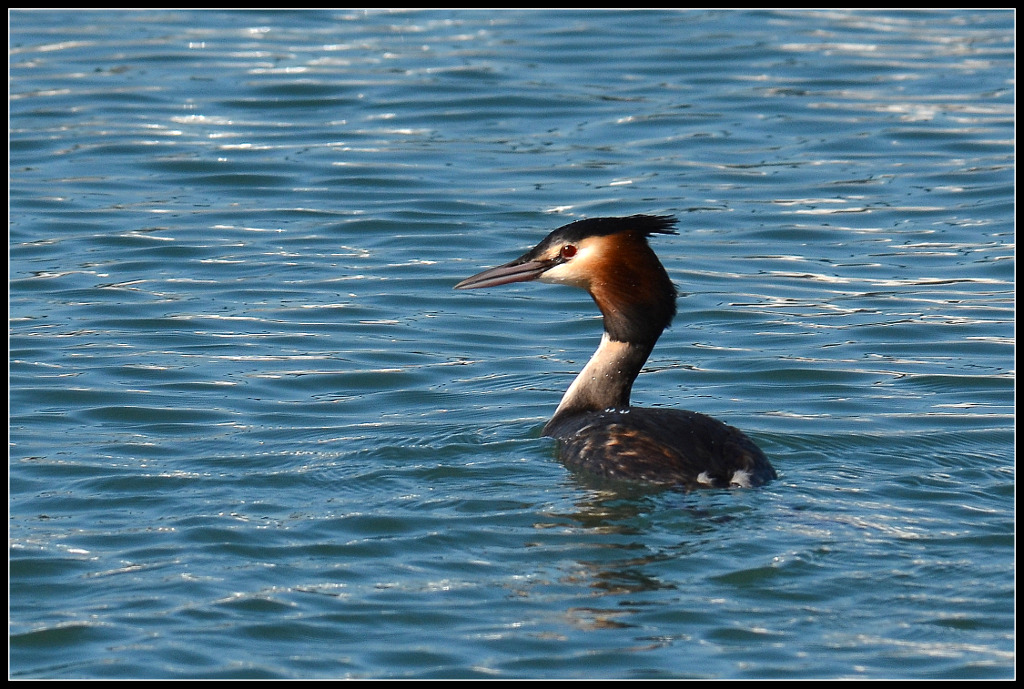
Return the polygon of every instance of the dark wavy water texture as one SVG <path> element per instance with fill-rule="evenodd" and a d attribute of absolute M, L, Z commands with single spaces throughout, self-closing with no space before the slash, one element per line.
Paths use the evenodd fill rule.
<path fill-rule="evenodd" d="M 13 11 L 10 16 L 10 676 L 17 678 L 1011 678 L 1015 670 L 1014 239 L 1015 17 L 1011 12 L 383 12 Z M 599 322 L 586 294 L 534 283 L 468 294 L 450 289 L 459 279 L 513 257 L 557 226 L 583 216 L 676 213 L 682 232 L 654 244 L 680 290 L 679 313 L 635 387 L 636 403 L 697 409 L 744 428 L 771 456 L 781 478 L 763 490 L 684 494 L 596 484 L 563 468 L 538 430 L 599 338 Z"/>

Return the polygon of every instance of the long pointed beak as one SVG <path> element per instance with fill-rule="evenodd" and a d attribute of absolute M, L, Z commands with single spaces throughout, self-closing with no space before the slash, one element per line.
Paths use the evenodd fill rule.
<path fill-rule="evenodd" d="M 464 280 L 455 285 L 453 289 L 471 289 L 489 287 L 518 282 L 530 281 L 538 278 L 552 265 L 552 261 L 524 260 L 520 258 L 506 264 L 483 271 Z"/>

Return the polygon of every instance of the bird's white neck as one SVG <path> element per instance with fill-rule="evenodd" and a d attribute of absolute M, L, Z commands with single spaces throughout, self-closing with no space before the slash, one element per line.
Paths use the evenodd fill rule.
<path fill-rule="evenodd" d="M 589 361 L 566 391 L 549 425 L 561 416 L 588 411 L 599 411 L 612 408 L 625 408 L 629 406 L 632 385 L 649 355 L 653 345 L 644 345 L 613 340 L 606 331 L 599 346 Z"/>

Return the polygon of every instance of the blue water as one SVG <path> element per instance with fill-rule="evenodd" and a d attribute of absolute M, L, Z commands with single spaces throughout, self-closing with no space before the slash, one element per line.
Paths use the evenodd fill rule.
<path fill-rule="evenodd" d="M 1011 12 L 17 12 L 10 14 L 10 676 L 15 678 L 691 678 L 1003 678 L 1015 675 L 1014 235 L 1015 17 Z M 770 456 L 781 478 L 763 489 L 690 493 L 596 484 L 565 469 L 538 431 L 599 339 L 600 321 L 585 293 L 539 283 L 455 293 L 457 280 L 516 256 L 558 226 L 582 217 L 639 213 L 677 214 L 682 234 L 651 240 L 681 292 L 678 315 L 634 388 L 634 404 L 698 409 L 746 430 Z"/>

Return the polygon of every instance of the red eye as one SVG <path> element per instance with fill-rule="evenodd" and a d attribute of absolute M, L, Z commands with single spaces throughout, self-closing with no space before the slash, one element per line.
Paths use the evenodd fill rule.
<path fill-rule="evenodd" d="M 576 255 L 577 251 L 577 247 L 571 244 L 567 244 L 561 248 L 560 254 L 563 259 L 569 259 Z"/>

